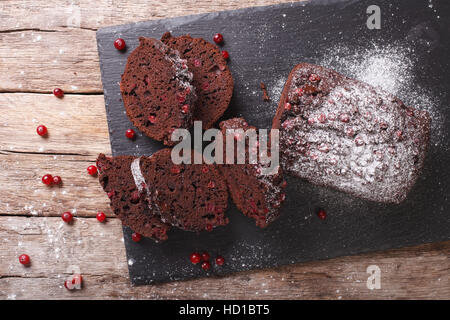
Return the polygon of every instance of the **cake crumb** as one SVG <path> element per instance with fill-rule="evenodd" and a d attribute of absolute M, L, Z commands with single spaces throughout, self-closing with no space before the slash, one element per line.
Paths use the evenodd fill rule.
<path fill-rule="evenodd" d="M 266 101 L 270 101 L 270 98 L 267 91 L 265 84 L 262 81 L 260 84 L 260 87 L 263 93 L 263 100 Z"/>

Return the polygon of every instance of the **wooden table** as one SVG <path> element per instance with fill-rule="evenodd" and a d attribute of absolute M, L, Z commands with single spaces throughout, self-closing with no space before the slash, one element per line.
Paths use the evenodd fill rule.
<path fill-rule="evenodd" d="M 262 298 L 293 299 L 450 298 L 450 241 L 404 249 L 335 259 L 267 270 L 242 273 L 224 278 L 205 279 L 150 286 L 134 287 L 130 285 L 120 222 L 112 216 L 107 200 L 96 179 L 86 174 L 86 167 L 94 162 L 99 152 L 110 154 L 110 150 L 95 36 L 96 29 L 104 26 L 191 14 L 284 2 L 275 0 L 197 0 L 133 1 L 103 0 L 94 1 L 88 0 L 59 0 L 35 1 L 1 0 L 0 5 L 0 239 L 0 299 L 93 299 L 176 299 L 191 298 L 198 299 L 225 298 L 256 299 Z M 69 291 L 63 287 L 64 280 L 74 268 L 79 268 L 84 278 L 84 289 Z M 367 278 L 366 267 L 375 264 L 381 268 L 381 289 L 369 290 L 366 285 Z M 40 180 L 45 173 L 62 176 L 63 187 L 45 187 Z M 73 211 L 76 218 L 74 225 L 67 225 L 60 218 L 61 213 L 68 210 Z M 18 255 L 28 253 L 33 261 L 27 269 L 18 263 Z M 49 130 L 49 137 L 45 139 L 38 136 L 35 131 L 38 124 L 45 124 Z M 60 87 L 67 93 L 63 99 L 58 99 L 51 94 L 54 87 Z M 98 210 L 108 214 L 107 223 L 101 224 L 94 218 Z"/>

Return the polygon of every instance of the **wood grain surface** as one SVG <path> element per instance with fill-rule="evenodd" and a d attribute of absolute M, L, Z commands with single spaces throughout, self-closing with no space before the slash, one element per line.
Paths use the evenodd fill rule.
<path fill-rule="evenodd" d="M 286 2 L 274 0 L 226 1 L 185 1 L 101 0 L 92 5 L 92 1 L 84 0 L 13 1 L 5 0 L 0 2 L 0 236 L 2 243 L 0 253 L 0 299 L 188 299 L 236 298 L 247 299 L 409 299 L 414 298 L 437 299 L 450 298 L 450 242 L 431 244 L 422 246 L 290 266 L 275 269 L 241 273 L 224 278 L 212 278 L 150 286 L 134 287 L 130 285 L 120 222 L 111 215 L 107 200 L 95 178 L 86 174 L 86 167 L 94 162 L 99 151 L 110 155 L 110 150 L 96 45 L 95 32 L 99 27 L 183 15 Z M 68 291 L 63 287 L 64 279 L 72 272 L 71 268 L 79 268 L 84 277 L 84 287 L 80 290 Z M 368 265 L 378 265 L 381 270 L 381 290 L 369 290 L 366 285 Z M 45 187 L 39 180 L 44 173 L 60 175 L 64 181 L 61 187 Z M 74 225 L 65 225 L 59 216 L 69 209 L 76 217 Z M 17 258 L 22 253 L 29 254 L 33 263 L 27 269 L 18 263 Z M 49 137 L 44 139 L 35 134 L 37 124 L 45 124 L 49 130 Z M 49 94 L 57 86 L 67 91 L 62 101 Z M 104 211 L 109 217 L 106 224 L 99 224 L 95 218 L 97 211 Z"/>

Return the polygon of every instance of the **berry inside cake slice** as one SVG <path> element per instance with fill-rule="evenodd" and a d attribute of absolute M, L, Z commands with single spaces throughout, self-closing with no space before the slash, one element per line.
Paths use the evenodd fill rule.
<path fill-rule="evenodd" d="M 187 231 L 210 231 L 214 228 L 228 224 L 228 218 L 226 218 L 225 213 L 228 203 L 228 197 L 227 188 L 221 173 L 215 165 L 197 164 L 174 164 L 171 157 L 171 149 L 164 149 L 153 154 L 149 161 L 144 161 L 142 167 L 146 181 L 152 181 L 152 185 L 155 186 L 156 202 L 159 208 L 162 221 L 166 223 Z"/>
<path fill-rule="evenodd" d="M 154 197 L 153 189 L 147 183 L 140 168 L 143 158 L 138 158 L 131 156 L 125 156 L 107 157 L 103 154 L 99 154 L 97 161 L 97 165 L 99 174 L 99 181 L 103 189 L 107 194 L 110 200 L 110 205 L 114 212 L 123 223 L 134 231 L 146 237 L 152 238 L 158 240 L 167 240 L 167 232 L 171 227 L 167 224 L 163 223 L 160 218 L 157 206 L 153 203 Z"/>
<path fill-rule="evenodd" d="M 234 155 L 233 164 L 229 163 L 219 166 L 226 180 L 230 194 L 237 208 L 249 217 L 255 219 L 256 225 L 263 228 L 267 226 L 277 218 L 280 214 L 280 208 L 285 198 L 284 190 L 287 183 L 283 180 L 282 169 L 278 166 L 274 172 L 267 174 L 264 169 L 268 166 L 260 163 L 259 159 L 253 164 L 249 164 L 249 150 L 257 154 L 259 143 L 255 143 L 245 137 L 245 131 L 254 129 L 256 133 L 256 128 L 249 126 L 245 119 L 241 118 L 233 118 L 220 123 L 220 127 L 224 138 L 225 145 L 230 141 L 236 142 Z M 245 164 L 237 164 L 237 158 L 238 148 L 236 144 L 245 139 Z M 226 159 L 226 146 L 224 149 L 224 162 Z M 227 141 L 227 135 L 233 137 Z M 235 131 L 235 129 L 243 129 L 240 131 Z"/>
<path fill-rule="evenodd" d="M 368 200 L 387 203 L 399 203 L 403 201 L 419 176 L 424 161 L 429 139 L 430 125 L 430 117 L 428 113 L 404 105 L 402 101 L 386 91 L 346 77 L 332 70 L 305 63 L 296 66 L 291 72 L 285 85 L 273 123 L 273 129 L 280 129 L 280 161 L 284 172 L 306 179 L 315 184 L 334 188 Z"/>
<path fill-rule="evenodd" d="M 167 145 L 173 145 L 171 134 L 176 128 L 191 128 L 196 99 L 195 90 L 192 85 L 193 75 L 189 70 L 186 60 L 182 59 L 177 51 L 172 49 L 157 39 L 140 37 L 139 45 L 128 57 L 126 67 L 121 79 L 120 88 L 127 116 L 136 127 L 146 135 Z"/>
<path fill-rule="evenodd" d="M 162 36 L 162 41 L 173 49 L 178 51 L 183 58 L 186 59 L 189 69 L 193 74 L 193 84 L 196 89 L 198 97 L 194 114 L 194 120 L 202 121 L 205 130 L 211 127 L 223 114 L 228 107 L 232 97 L 234 82 L 230 71 L 227 65 L 227 62 L 216 45 L 212 44 L 201 38 L 193 38 L 188 35 L 174 37 L 168 32 Z"/>

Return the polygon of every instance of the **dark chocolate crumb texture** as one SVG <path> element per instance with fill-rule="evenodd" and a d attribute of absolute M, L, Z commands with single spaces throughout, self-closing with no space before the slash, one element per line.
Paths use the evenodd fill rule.
<path fill-rule="evenodd" d="M 263 165 L 259 163 L 253 164 L 248 163 L 250 147 L 256 152 L 258 149 L 258 145 L 250 145 L 251 141 L 245 141 L 246 145 L 246 164 L 226 164 L 219 166 L 226 180 L 231 197 L 239 210 L 249 217 L 255 219 L 256 225 L 263 228 L 267 226 L 277 218 L 280 214 L 279 210 L 285 198 L 284 188 L 286 187 L 286 183 L 283 179 L 281 168 L 279 166 L 273 174 L 263 174 Z M 234 118 L 219 123 L 225 142 L 227 134 L 233 133 L 226 131 L 230 129 L 256 130 L 256 128 L 249 126 L 245 119 L 241 118 Z M 245 139 L 245 136 L 235 135 L 232 142 L 236 140 Z M 224 158 L 225 160 L 226 149 L 224 147 Z M 235 146 L 235 156 L 237 151 L 237 146 Z M 236 158 L 233 162 L 236 163 Z"/>
<path fill-rule="evenodd" d="M 170 226 L 174 226 L 187 231 L 196 231 L 211 230 L 218 226 L 226 225 L 229 221 L 225 216 L 228 200 L 228 195 L 226 185 L 220 171 L 213 165 L 201 165 L 189 164 L 174 165 L 171 159 L 171 149 L 163 149 L 148 157 L 119 156 L 115 157 L 110 157 L 100 154 L 97 160 L 100 183 L 110 199 L 110 204 L 114 212 L 121 220 L 124 225 L 128 226 L 134 231 L 156 240 L 166 240 Z"/>
<path fill-rule="evenodd" d="M 146 135 L 167 145 L 174 145 L 170 138 L 174 128 L 191 128 L 193 121 L 193 115 L 196 99 L 195 90 L 192 85 L 193 75 L 189 70 L 186 60 L 182 59 L 177 51 L 172 49 L 157 39 L 140 37 L 139 45 L 128 57 L 126 67 L 121 79 L 120 88 L 127 116 L 136 127 Z"/>
<path fill-rule="evenodd" d="M 296 66 L 291 72 L 285 85 L 273 123 L 273 129 L 280 129 L 280 162 L 284 171 L 316 184 L 337 189 L 367 200 L 388 203 L 399 203 L 404 200 L 417 179 L 423 165 L 429 140 L 430 126 L 430 117 L 428 113 L 404 105 L 402 101 L 386 91 L 346 77 L 332 70 L 305 63 Z"/>
<path fill-rule="evenodd" d="M 198 97 L 194 114 L 194 119 L 202 121 L 204 130 L 209 129 L 223 114 L 228 107 L 232 96 L 234 83 L 231 72 L 227 66 L 227 62 L 216 45 L 212 44 L 201 38 L 193 38 L 188 35 L 173 37 L 168 31 L 162 36 L 161 41 L 180 53 L 180 54 L 187 62 L 189 69 L 193 74 L 193 83 Z"/>

